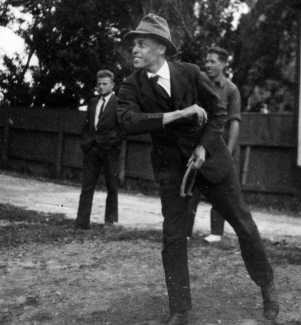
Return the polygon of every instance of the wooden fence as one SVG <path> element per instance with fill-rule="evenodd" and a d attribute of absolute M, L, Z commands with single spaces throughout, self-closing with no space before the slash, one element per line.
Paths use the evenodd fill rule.
<path fill-rule="evenodd" d="M 294 129 L 294 114 L 274 114 L 244 113 L 242 118 L 239 141 L 239 145 L 241 149 L 241 154 L 240 158 L 241 164 L 241 184 L 244 191 L 249 191 L 280 194 L 295 194 L 300 186 L 294 176 L 296 168 L 296 160 L 297 140 Z"/>
<path fill-rule="evenodd" d="M 2 108 L 0 110 L 0 151 L 1 155 L 0 166 L 4 167 L 30 169 L 37 174 L 41 174 L 58 178 L 65 178 L 71 173 L 76 178 L 80 177 L 83 157 L 80 145 L 80 130 L 85 114 L 84 112 L 72 111 L 60 111 L 41 109 L 17 108 Z M 249 113 L 243 114 L 239 141 L 240 151 L 241 188 L 245 191 L 274 194 L 296 194 L 296 184 L 294 178 L 294 170 L 297 145 L 293 130 L 293 122 L 294 116 L 290 114 L 266 114 Z M 137 179 L 154 182 L 154 178 L 150 162 L 150 137 L 146 135 L 128 137 L 124 161 L 125 175 L 126 179 Z"/>

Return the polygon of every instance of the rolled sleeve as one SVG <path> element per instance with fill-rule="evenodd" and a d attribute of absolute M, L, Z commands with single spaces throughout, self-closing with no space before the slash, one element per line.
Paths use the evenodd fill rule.
<path fill-rule="evenodd" d="M 233 87 L 229 92 L 228 99 L 229 97 L 228 104 L 228 108 L 227 106 L 228 113 L 228 117 L 227 119 L 228 123 L 234 120 L 241 121 L 241 99 L 239 91 L 236 86 L 233 85 Z"/>
<path fill-rule="evenodd" d="M 218 143 L 217 138 L 220 138 L 223 132 L 224 126 L 227 120 L 227 110 L 223 104 L 221 99 L 217 94 L 212 84 L 206 74 L 198 71 L 198 81 L 197 79 L 198 87 L 200 105 L 208 112 L 208 121 L 204 128 L 204 131 L 200 141 L 199 145 L 201 145 L 212 155 L 218 147 Z"/>

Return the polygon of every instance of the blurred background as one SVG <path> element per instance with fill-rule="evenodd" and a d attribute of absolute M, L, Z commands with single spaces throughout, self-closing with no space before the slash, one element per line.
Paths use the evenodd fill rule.
<path fill-rule="evenodd" d="M 228 73 L 241 92 L 244 111 L 282 112 L 293 110 L 296 54 L 298 31 L 298 13 L 287 7 L 284 1 L 274 0 L 217 0 L 213 1 L 205 0 L 198 1 L 192 0 L 76 0 L 44 0 L 40 1 L 20 0 L 2 0 L 0 7 L 0 90 L 1 105 L 76 109 L 87 104 L 94 91 L 96 71 L 106 68 L 113 71 L 116 75 L 117 91 L 123 79 L 131 73 L 132 69 L 129 45 L 124 42 L 123 35 L 130 30 L 134 29 L 144 15 L 152 13 L 164 16 L 169 23 L 174 42 L 179 49 L 179 55 L 174 59 L 197 64 L 202 70 L 207 48 L 215 45 L 227 49 L 230 54 Z"/>
<path fill-rule="evenodd" d="M 0 8 L 0 168 L 42 176 L 79 181 L 81 177 L 82 155 L 79 144 L 81 126 L 88 101 L 95 95 L 96 74 L 99 69 L 108 69 L 114 72 L 116 85 L 115 90 L 117 95 L 122 81 L 133 71 L 130 46 L 122 38 L 130 30 L 135 29 L 142 17 L 150 12 L 165 17 L 170 27 L 173 41 L 179 49 L 178 56 L 170 59 L 194 63 L 204 70 L 206 51 L 211 46 L 220 46 L 229 52 L 230 58 L 226 74 L 238 86 L 242 99 L 242 117 L 239 141 L 239 164 L 241 186 L 245 195 L 257 202 L 277 202 L 279 207 L 284 206 L 286 201 L 293 202 L 299 210 L 301 203 L 301 124 L 299 110 L 299 49 L 301 0 L 295 0 L 138 0 L 1 0 Z M 137 137 L 129 137 L 121 159 L 121 169 L 123 173 L 123 186 L 132 189 L 137 187 L 145 191 L 156 191 L 149 155 L 151 144 L 147 134 Z"/>

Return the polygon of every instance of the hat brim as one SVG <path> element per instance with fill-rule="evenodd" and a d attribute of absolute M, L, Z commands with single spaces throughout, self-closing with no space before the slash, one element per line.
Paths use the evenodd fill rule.
<path fill-rule="evenodd" d="M 132 31 L 131 31 L 124 36 L 124 39 L 129 42 L 133 40 L 135 37 L 142 36 L 149 36 L 159 40 L 166 46 L 166 54 L 169 56 L 173 56 L 177 54 L 178 52 L 177 48 L 176 47 L 171 41 L 166 38 L 154 33 L 146 32 L 138 31 L 140 32 Z"/>

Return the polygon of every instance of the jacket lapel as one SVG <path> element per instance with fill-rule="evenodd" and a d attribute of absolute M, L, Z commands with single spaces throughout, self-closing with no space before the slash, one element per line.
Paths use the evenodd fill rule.
<path fill-rule="evenodd" d="M 174 110 L 178 110 L 182 102 L 188 83 L 188 79 L 183 68 L 175 65 L 171 62 L 169 62 L 170 75 L 171 89 L 171 94 L 173 99 L 174 105 Z M 140 75 L 141 93 L 148 97 L 159 106 L 165 110 L 163 111 L 170 111 L 169 107 L 163 99 L 161 100 L 160 96 L 156 96 L 151 86 L 147 75 L 145 71 L 143 70 Z"/>
<path fill-rule="evenodd" d="M 147 74 L 145 70 L 142 70 L 140 76 L 141 93 L 145 95 L 151 99 L 152 101 L 157 102 L 157 100 L 152 88 L 151 87 L 150 82 L 149 82 Z"/>
<path fill-rule="evenodd" d="M 114 95 L 112 94 L 107 104 L 106 105 L 104 110 L 102 114 L 101 113 L 101 117 L 102 117 L 108 114 L 109 113 L 110 113 L 112 103 L 114 99 L 113 98 Z"/>
<path fill-rule="evenodd" d="M 150 83 L 149 79 L 145 70 L 143 70 L 140 75 L 140 83 L 141 87 L 140 89 L 142 94 L 146 96 L 150 99 L 164 111 L 169 112 L 170 110 L 167 104 L 163 98 L 155 93 Z"/>
<path fill-rule="evenodd" d="M 184 69 L 182 69 L 182 67 L 175 66 L 172 62 L 169 62 L 170 75 L 171 85 L 171 93 L 173 98 L 174 106 L 174 110 L 178 110 L 183 99 L 188 83 L 188 78 L 186 77 Z"/>

